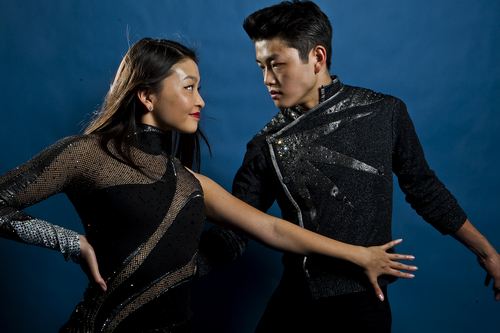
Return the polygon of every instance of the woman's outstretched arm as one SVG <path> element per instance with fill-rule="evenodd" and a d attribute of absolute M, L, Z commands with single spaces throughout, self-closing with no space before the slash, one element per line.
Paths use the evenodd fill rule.
<path fill-rule="evenodd" d="M 293 252 L 304 255 L 319 254 L 352 262 L 362 267 L 370 282 L 373 286 L 378 297 L 383 301 L 383 295 L 376 278 L 381 275 L 391 275 L 402 278 L 414 278 L 413 274 L 401 272 L 400 270 L 416 271 L 417 267 L 403 264 L 395 260 L 413 260 L 414 256 L 388 253 L 386 251 L 402 241 L 397 239 L 381 246 L 364 247 L 346 244 L 318 234 L 278 218 L 265 214 L 231 195 L 212 180 L 202 175 L 194 174 L 202 184 L 207 212 L 207 219 L 212 222 L 236 230 L 245 234 L 266 246 L 281 251 Z"/>

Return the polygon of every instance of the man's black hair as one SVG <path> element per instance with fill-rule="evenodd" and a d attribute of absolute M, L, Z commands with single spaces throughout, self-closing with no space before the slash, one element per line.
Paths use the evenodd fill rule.
<path fill-rule="evenodd" d="M 326 68 L 330 70 L 331 60 L 331 50 L 332 28 L 328 18 L 317 5 L 310 1 L 302 1 L 294 0 L 293 2 L 285 1 L 275 5 L 261 9 L 248 16 L 244 21 L 243 26 L 246 32 L 253 42 L 264 40 L 269 40 L 277 37 L 282 39 L 288 46 L 297 49 L 300 57 L 303 62 L 307 64 L 309 52 L 315 47 L 319 45 L 325 47 L 327 54 Z"/>

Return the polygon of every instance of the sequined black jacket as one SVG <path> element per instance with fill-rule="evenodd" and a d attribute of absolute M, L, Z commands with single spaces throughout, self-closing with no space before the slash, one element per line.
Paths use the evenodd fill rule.
<path fill-rule="evenodd" d="M 404 103 L 397 98 L 365 89 L 342 84 L 336 76 L 333 82 L 321 88 L 321 103 L 306 113 L 297 107 L 282 110 L 248 143 L 246 155 L 233 183 L 233 195 L 263 211 L 267 211 L 276 199 L 284 219 L 342 242 L 364 246 L 380 245 L 392 240 L 391 230 L 393 173 L 398 177 L 399 184 L 411 206 L 428 222 L 445 235 L 455 231 L 466 221 L 466 216 L 452 195 L 438 179 L 428 165 Z M 371 289 L 362 271 L 353 264 L 319 256 L 306 257 L 288 253 L 283 256 L 286 274 L 300 274 L 306 277 L 313 297 L 322 297 L 349 293 Z M 396 279 L 384 276 L 379 279 L 379 285 L 386 285 Z"/>

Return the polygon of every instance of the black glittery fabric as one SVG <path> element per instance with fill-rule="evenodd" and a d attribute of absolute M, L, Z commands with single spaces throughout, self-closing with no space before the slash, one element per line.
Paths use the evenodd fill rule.
<path fill-rule="evenodd" d="M 166 134 L 153 127 L 139 124 L 139 129 L 134 138 L 133 159 L 140 165 L 146 166 L 149 173 L 159 178 L 154 179 L 123 163 L 102 150 L 98 137 L 91 135 L 82 135 L 66 138 L 47 149 L 27 163 L 3 176 L 0 182 L 0 193 L 9 193 L 2 196 L 3 209 L 10 214 L 2 215 L 1 236 L 22 241 L 8 225 L 16 224 L 12 217 L 19 216 L 29 220 L 20 210 L 57 193 L 66 193 L 82 220 L 88 240 L 94 247 L 102 276 L 107 282 L 108 290 L 103 292 L 93 283 L 89 284 L 83 299 L 60 332 L 121 332 L 178 331 L 190 321 L 189 292 L 194 270 L 199 239 L 205 218 L 205 209 L 202 188 L 196 178 L 175 159 L 164 153 Z M 40 233 L 38 228 L 28 228 L 26 232 L 35 235 Z"/>
<path fill-rule="evenodd" d="M 381 245 L 393 239 L 391 233 L 393 172 L 398 178 L 399 184 L 409 202 L 416 212 L 443 234 L 454 232 L 466 221 L 466 215 L 451 194 L 438 179 L 426 163 L 422 149 L 404 103 L 397 98 L 365 89 L 342 84 L 337 77 L 333 77 L 333 82 L 321 88 L 321 103 L 306 113 L 297 108 L 281 110 L 247 145 L 247 153 L 233 183 L 233 195 L 263 211 L 267 211 L 276 199 L 279 205 L 284 219 L 342 242 L 364 246 Z M 359 267 L 343 261 L 317 256 L 306 257 L 287 253 L 282 257 L 285 268 L 284 277 L 298 275 L 306 277 L 313 298 L 332 296 L 372 289 Z M 379 278 L 379 285 L 386 285 L 394 281 L 393 277 L 383 276 Z"/>

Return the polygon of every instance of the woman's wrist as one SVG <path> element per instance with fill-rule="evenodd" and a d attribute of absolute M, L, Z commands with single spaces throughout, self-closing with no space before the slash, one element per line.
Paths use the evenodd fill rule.
<path fill-rule="evenodd" d="M 348 244 L 349 248 L 346 249 L 347 256 L 346 260 L 347 260 L 361 267 L 365 268 L 369 255 L 369 251 L 366 247 L 353 245 Z"/>

